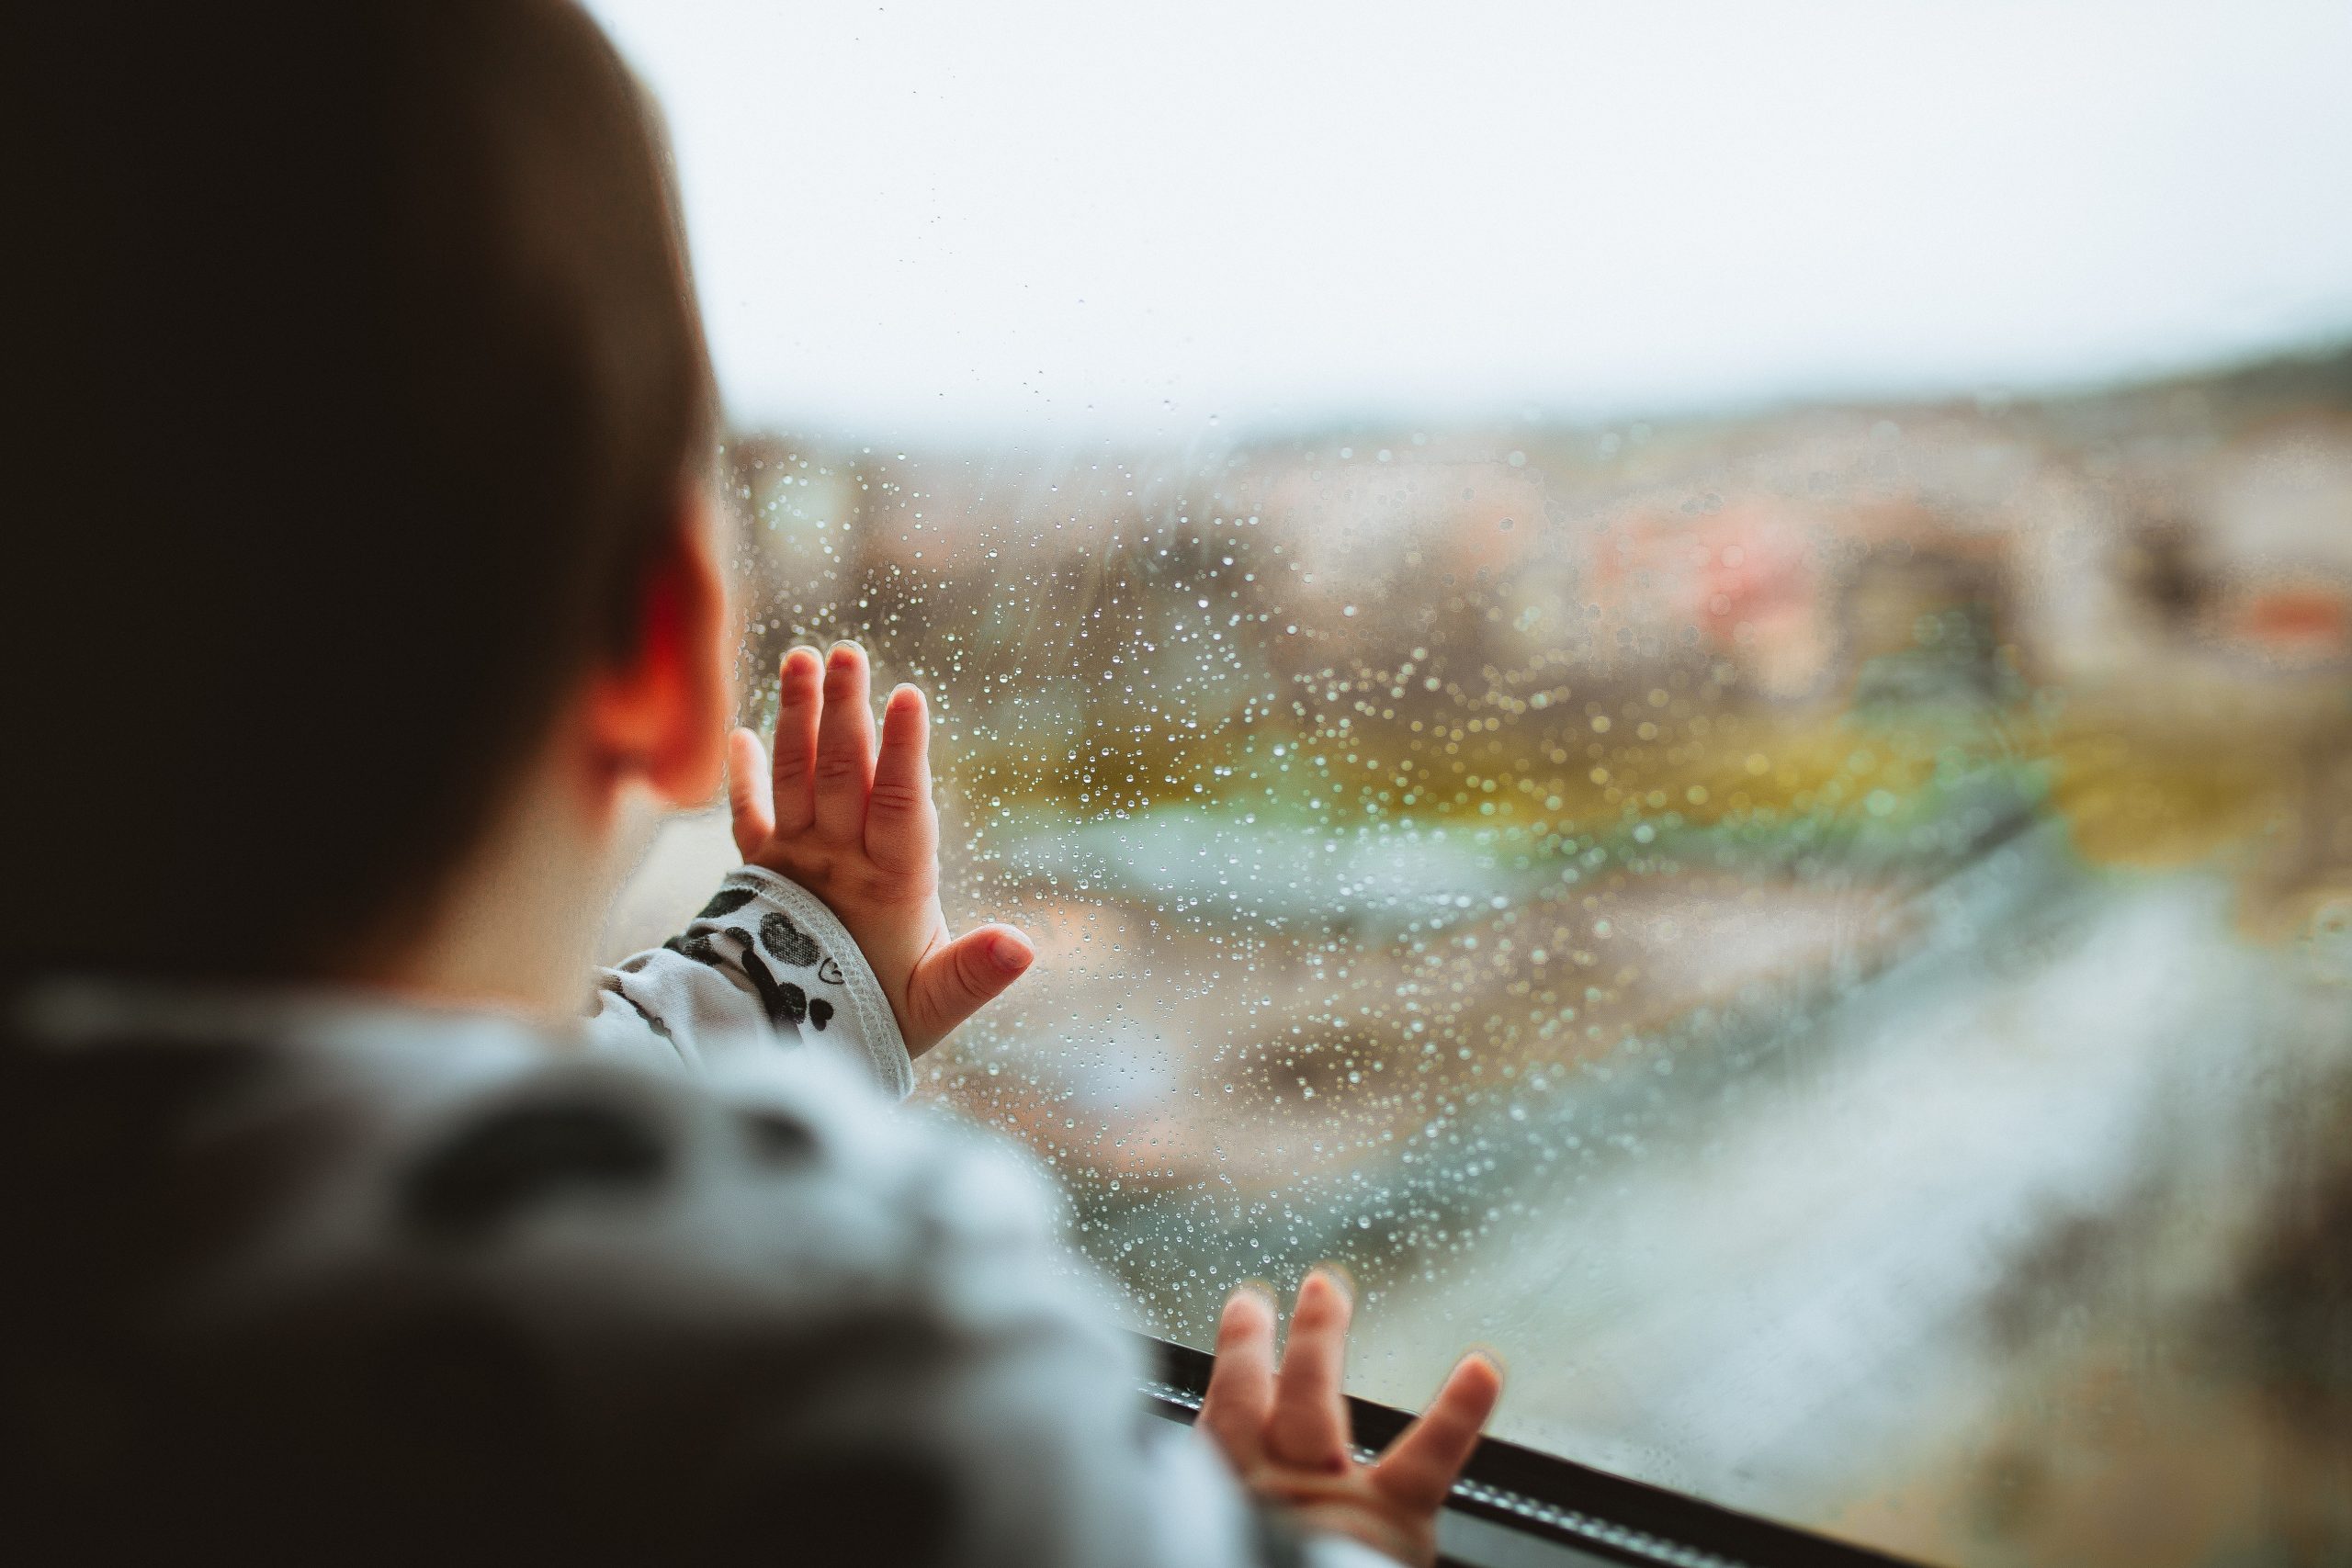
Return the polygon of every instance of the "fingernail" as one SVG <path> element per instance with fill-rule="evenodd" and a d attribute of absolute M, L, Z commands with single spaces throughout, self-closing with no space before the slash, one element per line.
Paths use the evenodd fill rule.
<path fill-rule="evenodd" d="M 829 654 L 829 661 L 837 668 L 854 660 L 862 651 L 855 642 L 845 639 L 833 643 Z"/>
<path fill-rule="evenodd" d="M 999 933 L 989 944 L 989 956 L 999 969 L 1006 974 L 1016 975 L 1026 969 L 1034 959 L 1034 952 L 1023 939 L 1010 933 Z"/>

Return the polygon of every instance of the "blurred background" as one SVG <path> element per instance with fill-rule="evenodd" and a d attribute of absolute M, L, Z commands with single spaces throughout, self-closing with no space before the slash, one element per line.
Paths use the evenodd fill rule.
<path fill-rule="evenodd" d="M 922 1099 L 1035 1148 L 1135 1326 L 1199 1346 L 1231 1283 L 1340 1258 L 1361 1285 L 1353 1391 L 1417 1405 L 1464 1345 L 1491 1346 L 1511 1371 L 1499 1434 L 1564 1456 L 1928 1561 L 1980 1563 L 2325 1563 L 2352 1558 L 2352 10 L 2340 6 L 880 7 L 605 0 L 595 6 L 666 106 L 733 434 L 747 718 L 763 719 L 784 649 L 847 635 L 934 694 L 951 920 L 1014 919 L 1043 957 L 1015 995 L 918 1065 Z M 723 819 L 672 828 L 612 916 L 616 953 L 667 935 L 729 857 Z"/>

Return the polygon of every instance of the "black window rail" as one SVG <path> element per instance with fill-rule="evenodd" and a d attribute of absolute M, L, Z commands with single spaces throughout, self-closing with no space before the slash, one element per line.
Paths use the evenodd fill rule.
<path fill-rule="evenodd" d="M 1896 1558 L 1489 1438 L 1476 1450 L 1447 1506 L 1473 1528 L 1440 1530 L 1445 1562 L 1463 1568 L 1515 1568 L 1521 1563 L 1626 1563 L 1646 1568 L 1916 1568 Z M 1188 1423 L 1196 1416 L 1215 1358 L 1204 1351 L 1141 1336 L 1150 1349 L 1158 1373 L 1142 1390 L 1157 1415 Z M 1349 1396 L 1353 1435 L 1360 1447 L 1375 1450 L 1390 1441 L 1413 1417 L 1407 1411 Z M 1511 1540 L 1548 1542 L 1559 1551 L 1538 1554 L 1510 1548 L 1481 1549 L 1501 1530 Z"/>

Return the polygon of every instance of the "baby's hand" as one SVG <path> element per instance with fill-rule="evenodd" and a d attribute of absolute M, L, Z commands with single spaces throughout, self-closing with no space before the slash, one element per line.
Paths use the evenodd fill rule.
<path fill-rule="evenodd" d="M 1500 1371 L 1482 1355 L 1460 1361 L 1424 1413 L 1369 1465 L 1355 1459 L 1340 1382 L 1351 1301 L 1333 1273 L 1317 1269 L 1301 1288 L 1278 1375 L 1273 1357 L 1274 1303 L 1246 1287 L 1228 1301 L 1219 1325 L 1216 1360 L 1199 1420 L 1253 1494 L 1288 1506 L 1307 1527 L 1351 1537 L 1405 1563 L 1426 1566 L 1436 1562 L 1435 1518 L 1500 1394 Z"/>
<path fill-rule="evenodd" d="M 729 741 L 729 795 L 735 842 L 746 861 L 788 877 L 820 897 L 846 927 L 888 993 L 910 1055 L 921 1055 L 1024 972 L 1035 956 L 1025 937 L 1007 925 L 989 925 L 951 941 L 937 893 L 937 824 L 927 760 L 928 721 L 923 694 L 909 684 L 895 689 L 886 705 L 878 756 L 870 709 L 868 664 L 861 649 L 843 641 L 822 664 L 811 648 L 794 648 L 783 662 L 772 772 L 755 733 L 738 728 Z"/>

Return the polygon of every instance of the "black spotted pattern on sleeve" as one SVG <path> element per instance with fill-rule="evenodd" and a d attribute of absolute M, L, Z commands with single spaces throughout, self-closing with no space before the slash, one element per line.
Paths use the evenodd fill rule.
<path fill-rule="evenodd" d="M 835 1003 L 822 998 L 811 998 L 802 985 L 781 978 L 761 957 L 762 951 L 786 968 L 813 969 L 818 982 L 837 987 L 847 983 L 840 963 L 823 951 L 817 940 L 783 910 L 770 910 L 762 916 L 755 932 L 732 927 L 671 938 L 662 947 L 693 961 L 723 971 L 732 968 L 742 974 L 772 1023 L 824 1032 L 839 1012 Z M 756 891 L 743 887 L 723 887 L 704 906 L 697 919 L 714 919 L 731 914 L 754 902 Z M 741 942 L 741 953 L 729 951 L 717 938 L 733 936 Z"/>
<path fill-rule="evenodd" d="M 709 935 L 673 938 L 663 946 L 692 960 L 723 970 L 731 964 L 746 976 L 770 1022 L 798 1028 L 805 1021 L 821 1033 L 835 1015 L 834 1006 L 821 998 L 812 1001 L 799 984 L 779 980 L 759 955 L 755 943 L 748 933 L 729 933 L 742 936 L 743 947 L 740 955 L 729 957 Z M 814 942 L 780 915 L 770 915 L 767 921 L 782 920 L 793 935 L 815 952 Z M 763 922 L 762 935 L 765 938 L 767 922 Z"/>
<path fill-rule="evenodd" d="M 663 947 L 693 961 L 716 968 L 724 968 L 727 961 L 707 934 L 673 937 L 662 943 Z"/>
<path fill-rule="evenodd" d="M 812 967 L 825 957 L 815 940 L 803 931 L 783 911 L 772 911 L 763 917 L 759 929 L 760 945 L 780 963 L 792 967 Z"/>
<path fill-rule="evenodd" d="M 760 998 L 770 1021 L 799 1026 L 808 1013 L 808 999 L 802 987 L 789 982 L 779 982 L 759 956 L 747 937 L 740 963 Z"/>
<path fill-rule="evenodd" d="M 756 895 L 752 889 L 742 887 L 721 887 L 698 912 L 696 919 L 715 919 L 732 913 L 752 901 Z"/>
<path fill-rule="evenodd" d="M 598 980 L 597 990 L 609 993 L 620 998 L 645 1022 L 655 1035 L 667 1042 L 673 1042 L 673 1037 L 666 1023 L 630 995 L 617 974 L 605 973 Z M 594 1013 L 597 1005 L 592 993 L 590 1012 Z M 642 968 L 642 962 L 632 961 L 636 968 Z"/>

